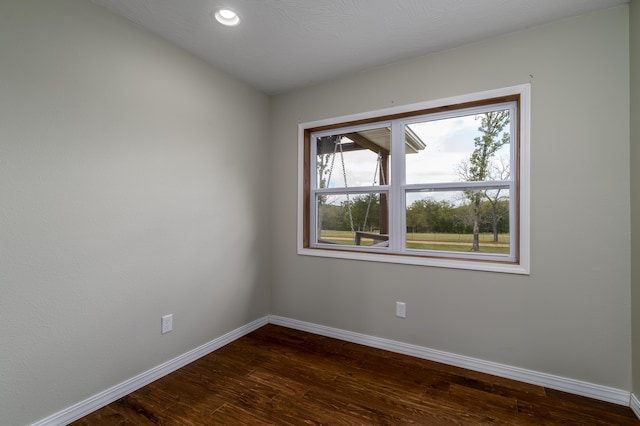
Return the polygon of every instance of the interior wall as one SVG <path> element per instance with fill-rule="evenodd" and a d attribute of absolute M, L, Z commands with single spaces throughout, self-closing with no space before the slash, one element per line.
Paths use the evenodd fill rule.
<path fill-rule="evenodd" d="M 271 314 L 292 318 L 625 390 L 631 388 L 629 185 L 629 102 L 628 7 L 624 5 L 384 67 L 275 97 L 271 102 L 274 182 Z M 531 151 L 531 273 L 527 276 L 302 256 L 296 254 L 297 186 L 297 127 L 299 123 L 532 82 Z M 395 318 L 395 301 L 407 302 L 407 319 Z"/>
<path fill-rule="evenodd" d="M 630 43 L 631 109 L 630 114 L 631 118 L 631 144 L 630 148 L 631 178 L 631 234 L 632 238 L 631 247 L 631 275 L 633 351 L 633 391 L 637 398 L 640 394 L 640 265 L 638 261 L 640 254 L 640 170 L 638 166 L 640 162 L 640 114 L 640 0 L 632 0 L 630 4 Z"/>
<path fill-rule="evenodd" d="M 119 17 L 85 0 L 3 0 L 0 4 L 0 344 L 0 421 L 5 426 L 30 424 L 268 314 L 268 266 L 267 262 L 268 194 L 260 184 L 269 170 L 266 161 L 269 98 Z M 160 335 L 161 315 L 172 313 L 174 331 Z"/>

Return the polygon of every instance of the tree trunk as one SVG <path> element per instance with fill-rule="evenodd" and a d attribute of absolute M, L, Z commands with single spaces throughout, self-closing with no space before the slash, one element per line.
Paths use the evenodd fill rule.
<path fill-rule="evenodd" d="M 492 219 L 493 225 L 493 242 L 496 243 L 498 242 L 498 222 L 497 205 L 497 201 L 494 203 L 492 203 Z"/>
<path fill-rule="evenodd" d="M 479 238 L 480 206 L 480 200 L 476 195 L 474 202 L 474 210 L 473 233 L 473 242 L 472 246 L 471 251 L 475 252 L 479 251 Z"/>

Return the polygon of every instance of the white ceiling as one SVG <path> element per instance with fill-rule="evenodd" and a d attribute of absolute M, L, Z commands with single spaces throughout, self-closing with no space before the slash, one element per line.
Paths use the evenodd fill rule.
<path fill-rule="evenodd" d="M 139 24 L 155 33 L 268 94 L 274 94 L 404 59 L 435 52 L 567 17 L 622 4 L 629 0 L 91 0 Z M 236 27 L 223 27 L 212 18 L 213 12 L 220 7 L 232 9 L 240 15 L 240 25 Z"/>

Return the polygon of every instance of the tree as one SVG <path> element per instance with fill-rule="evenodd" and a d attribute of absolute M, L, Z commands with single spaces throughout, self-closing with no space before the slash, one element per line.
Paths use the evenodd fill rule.
<path fill-rule="evenodd" d="M 427 208 L 427 200 L 415 200 L 410 206 L 407 210 L 406 217 L 406 226 L 410 229 L 412 233 L 420 232 L 424 232 L 427 228 L 427 216 L 426 212 Z"/>
<path fill-rule="evenodd" d="M 457 219 L 454 214 L 454 206 L 450 203 L 446 201 L 438 201 L 427 199 L 421 199 L 415 201 L 407 208 L 406 219 L 407 228 L 412 232 L 424 232 L 451 233 L 456 231 L 459 227 L 456 223 Z"/>
<path fill-rule="evenodd" d="M 483 181 L 491 179 L 491 173 L 492 159 L 496 152 L 510 140 L 509 133 L 502 133 L 503 129 L 509 124 L 509 110 L 503 110 L 485 113 L 480 116 L 481 124 L 478 130 L 482 135 L 473 139 L 475 148 L 470 157 L 469 161 L 461 163 L 457 172 L 464 181 Z M 473 207 L 472 213 L 473 223 L 473 242 L 471 251 L 479 251 L 479 237 L 481 221 L 481 203 L 483 199 L 495 200 L 492 204 L 496 210 L 500 200 L 500 191 L 493 190 L 491 197 L 486 190 L 470 190 L 465 192 L 465 196 L 470 200 Z M 494 216 L 494 240 L 497 240 L 497 216 Z"/>
<path fill-rule="evenodd" d="M 349 222 L 353 220 L 354 231 L 366 231 L 370 232 L 379 225 L 380 202 L 378 194 L 371 193 L 366 195 L 358 195 L 349 201 L 345 201 L 343 204 L 345 209 L 344 218 L 350 229 L 351 224 Z"/>
<path fill-rule="evenodd" d="M 487 199 L 491 206 L 492 229 L 493 235 L 493 242 L 498 242 L 499 224 L 500 221 L 503 217 L 508 216 L 508 198 L 501 194 L 503 189 L 497 189 L 495 190 L 487 190 L 483 191 L 484 198 Z M 508 180 L 510 176 L 510 170 L 509 163 L 506 159 L 502 158 L 497 163 L 493 161 L 493 166 L 491 167 L 489 176 L 490 180 Z"/>
<path fill-rule="evenodd" d="M 327 230 L 346 230 L 350 228 L 345 227 L 344 220 L 344 207 L 341 205 L 337 205 L 329 203 L 323 203 L 321 210 L 320 208 L 317 215 L 322 216 L 322 229 Z"/>

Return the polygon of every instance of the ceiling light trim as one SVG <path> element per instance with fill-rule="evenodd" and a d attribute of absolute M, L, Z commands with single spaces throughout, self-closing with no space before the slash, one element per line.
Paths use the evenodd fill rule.
<path fill-rule="evenodd" d="M 240 19 L 237 13 L 231 9 L 225 8 L 217 9 L 213 14 L 214 19 L 223 25 L 231 27 L 236 26 L 240 23 Z"/>

